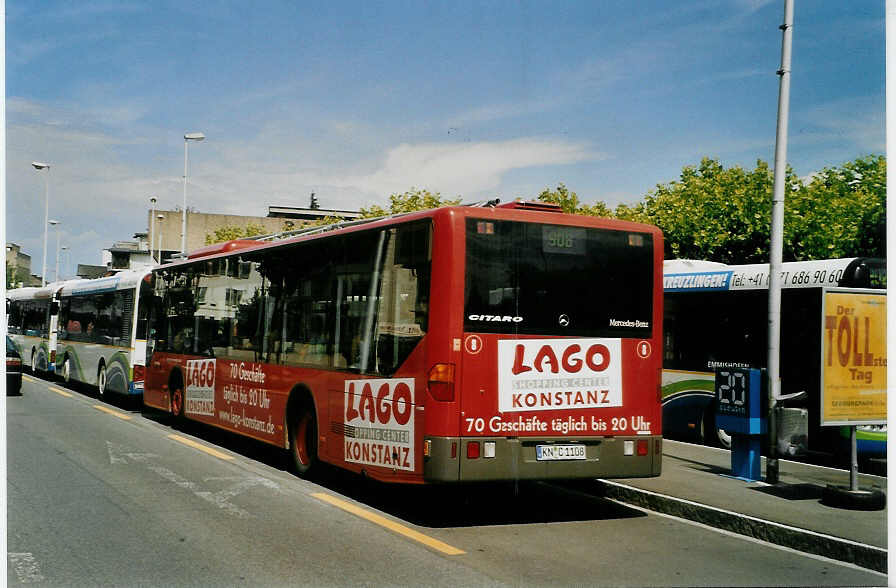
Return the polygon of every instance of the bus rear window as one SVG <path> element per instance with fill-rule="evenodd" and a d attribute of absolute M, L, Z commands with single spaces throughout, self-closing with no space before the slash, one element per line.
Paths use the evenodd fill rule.
<path fill-rule="evenodd" d="M 465 330 L 475 332 L 561 336 L 626 337 L 646 338 L 652 336 L 653 242 L 651 234 L 589 228 L 493 220 L 468 219 L 466 229 Z"/>

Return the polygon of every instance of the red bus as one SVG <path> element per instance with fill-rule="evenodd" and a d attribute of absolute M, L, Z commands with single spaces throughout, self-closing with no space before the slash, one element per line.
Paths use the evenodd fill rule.
<path fill-rule="evenodd" d="M 184 260 L 154 269 L 144 404 L 290 450 L 294 469 L 302 476 L 322 461 L 384 481 L 410 483 L 657 476 L 661 471 L 662 233 L 654 226 L 565 214 L 552 204 L 514 202 L 496 206 L 442 208 L 320 229 L 271 242 L 235 241 L 198 250 Z"/>

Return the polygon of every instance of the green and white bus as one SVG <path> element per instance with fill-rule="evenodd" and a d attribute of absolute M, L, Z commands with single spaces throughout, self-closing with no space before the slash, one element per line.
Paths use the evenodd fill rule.
<path fill-rule="evenodd" d="M 41 287 L 32 287 L 20 288 L 7 291 L 7 322 L 8 332 L 23 361 L 23 366 L 29 368 L 34 373 L 42 372 L 52 374 L 55 370 L 55 355 L 57 340 L 57 322 L 58 304 L 56 296 L 64 282 L 57 282 Z"/>
<path fill-rule="evenodd" d="M 663 435 L 672 438 L 687 438 L 713 445 L 730 447 L 730 436 L 715 426 L 714 369 L 728 367 L 765 368 L 767 360 L 769 264 L 732 265 L 694 260 L 666 260 L 664 264 L 664 348 L 662 385 L 663 405 Z M 787 406 L 807 411 L 808 436 L 784 447 L 779 439 L 779 449 L 783 455 L 829 456 L 847 448 L 848 436 L 838 427 L 820 427 L 821 317 L 822 291 L 823 287 L 886 288 L 886 266 L 884 258 L 847 258 L 784 263 L 782 268 L 781 373 L 782 396 L 794 398 Z M 859 456 L 880 456 L 886 453 L 886 426 L 860 426 L 857 431 Z"/>
<path fill-rule="evenodd" d="M 125 271 L 103 278 L 71 281 L 64 283 L 56 295 L 59 310 L 56 355 L 56 372 L 65 382 L 76 381 L 96 387 L 101 397 L 108 392 L 130 395 L 142 395 L 145 372 L 147 314 L 144 302 L 144 295 L 149 286 L 150 269 Z"/>

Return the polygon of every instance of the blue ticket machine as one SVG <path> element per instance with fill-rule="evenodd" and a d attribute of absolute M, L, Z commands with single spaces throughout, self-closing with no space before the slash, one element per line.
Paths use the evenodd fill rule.
<path fill-rule="evenodd" d="M 761 480 L 761 437 L 767 433 L 767 379 L 764 370 L 749 368 L 724 367 L 715 369 L 715 393 L 717 406 L 716 425 L 732 435 L 731 461 L 732 465 L 732 476 L 749 481 Z"/>

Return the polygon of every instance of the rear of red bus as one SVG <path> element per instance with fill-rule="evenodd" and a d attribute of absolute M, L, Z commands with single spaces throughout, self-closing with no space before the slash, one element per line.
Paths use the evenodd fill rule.
<path fill-rule="evenodd" d="M 513 203 L 493 208 L 451 208 L 434 213 L 432 292 L 427 354 L 431 368 L 428 379 L 423 440 L 423 479 L 430 482 L 658 476 L 661 470 L 661 423 L 660 384 L 662 341 L 662 235 L 657 227 L 560 213 L 549 206 Z"/>

